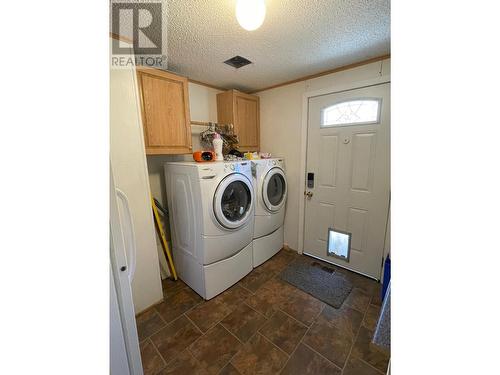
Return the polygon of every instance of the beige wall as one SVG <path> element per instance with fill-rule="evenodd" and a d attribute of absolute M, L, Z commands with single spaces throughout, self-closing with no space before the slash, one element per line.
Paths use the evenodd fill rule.
<path fill-rule="evenodd" d="M 375 78 L 381 75 L 390 75 L 390 59 L 381 61 L 340 72 L 257 93 L 260 97 L 261 118 L 260 143 L 262 152 L 271 152 L 274 156 L 285 157 L 289 192 L 286 210 L 284 230 L 285 243 L 293 249 L 298 249 L 298 236 L 299 226 L 303 225 L 299 220 L 299 200 L 303 198 L 303 188 L 299 182 L 301 173 L 306 173 L 300 170 L 301 131 L 302 115 L 302 102 L 304 93 L 321 89 L 330 88 L 334 91 L 336 87 L 347 85 Z"/>
<path fill-rule="evenodd" d="M 222 91 L 197 84 L 189 83 L 190 116 L 192 121 L 206 121 L 217 122 L 217 117 L 216 94 Z M 147 156 L 147 161 L 150 185 L 153 196 L 160 201 L 166 209 L 167 205 L 163 165 L 167 161 L 193 160 L 191 154 L 187 155 L 163 155 Z M 207 128 L 203 126 L 192 125 L 192 142 L 193 150 L 200 150 L 199 133 Z M 162 279 L 168 276 L 168 270 L 162 250 L 161 245 L 161 241 L 157 235 L 157 244 L 161 268 Z"/>

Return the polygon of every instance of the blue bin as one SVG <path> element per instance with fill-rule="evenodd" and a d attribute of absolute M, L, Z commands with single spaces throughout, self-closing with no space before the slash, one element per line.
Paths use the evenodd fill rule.
<path fill-rule="evenodd" d="M 382 290 L 381 298 L 383 302 L 390 280 L 391 276 L 391 264 L 390 255 L 387 255 L 384 265 L 384 274 Z"/>

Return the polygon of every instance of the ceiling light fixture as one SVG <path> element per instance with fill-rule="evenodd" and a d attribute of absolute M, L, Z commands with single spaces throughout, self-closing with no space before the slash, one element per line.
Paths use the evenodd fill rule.
<path fill-rule="evenodd" d="M 261 26 L 265 18 L 266 13 L 266 9 L 265 0 L 237 0 L 236 9 L 236 17 L 240 25 L 245 29 L 249 31 L 255 30 Z"/>

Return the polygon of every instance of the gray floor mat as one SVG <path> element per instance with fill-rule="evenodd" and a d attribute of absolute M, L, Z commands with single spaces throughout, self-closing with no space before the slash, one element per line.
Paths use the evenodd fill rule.
<path fill-rule="evenodd" d="M 318 299 L 330 305 L 335 308 L 340 308 L 344 301 L 351 291 L 353 287 L 352 283 L 339 273 L 335 272 L 333 268 L 322 266 L 318 263 L 314 261 L 293 261 L 280 275 L 281 279 L 293 285 Z"/>

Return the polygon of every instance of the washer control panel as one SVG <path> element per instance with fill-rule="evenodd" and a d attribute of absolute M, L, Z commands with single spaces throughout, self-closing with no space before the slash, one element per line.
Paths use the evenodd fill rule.
<path fill-rule="evenodd" d="M 239 161 L 235 162 L 228 162 L 224 164 L 224 172 L 226 173 L 230 173 L 234 172 L 241 173 L 249 172 L 251 169 L 251 163 L 248 161 Z"/>

